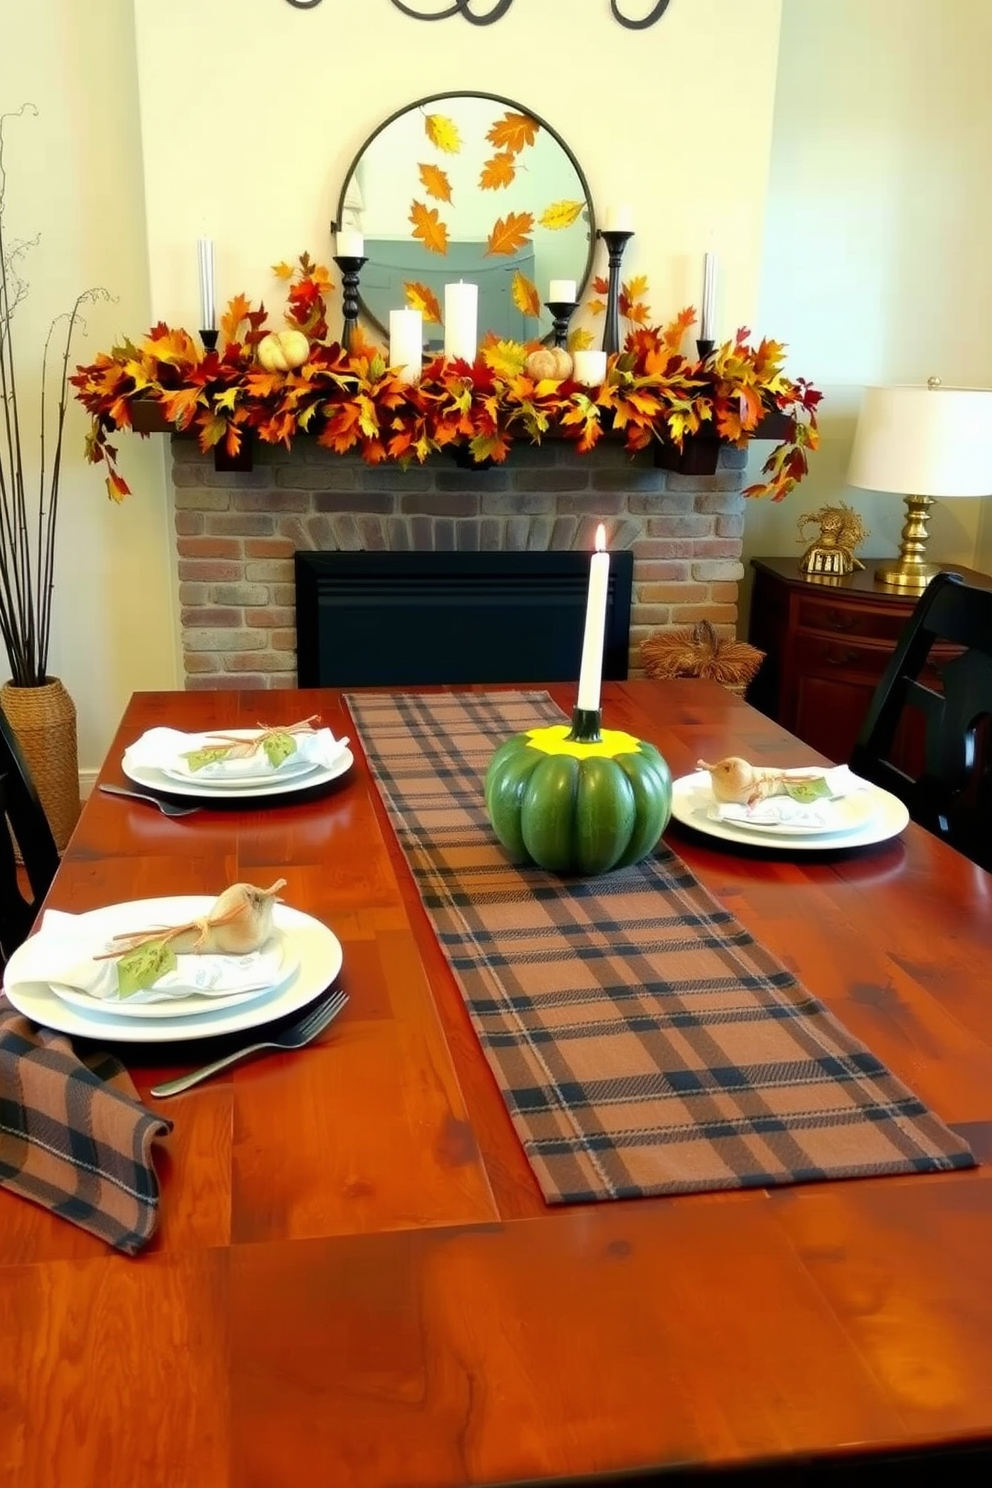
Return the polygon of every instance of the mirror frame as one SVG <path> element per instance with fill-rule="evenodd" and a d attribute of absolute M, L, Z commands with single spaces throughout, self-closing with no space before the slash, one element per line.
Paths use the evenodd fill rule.
<path fill-rule="evenodd" d="M 574 153 L 559 133 L 542 116 L 515 100 L 483 90 L 457 89 L 424 96 L 396 110 L 366 137 L 345 173 L 335 217 L 330 224 L 331 233 L 335 234 L 344 219 L 346 197 L 350 183 L 363 156 L 375 139 L 398 119 L 414 110 L 446 99 L 459 98 L 487 99 L 530 117 L 556 141 L 576 173 L 588 210 L 589 239 L 586 260 L 581 278 L 577 282 L 576 298 L 580 305 L 591 279 L 598 234 L 593 200 L 586 177 Z M 388 330 L 371 310 L 361 293 L 361 284 L 359 280 L 359 309 L 364 318 L 383 335 L 388 337 Z M 553 328 L 541 339 L 544 344 L 550 344 L 554 335 Z M 489 333 L 490 327 L 479 327 L 480 341 Z"/>

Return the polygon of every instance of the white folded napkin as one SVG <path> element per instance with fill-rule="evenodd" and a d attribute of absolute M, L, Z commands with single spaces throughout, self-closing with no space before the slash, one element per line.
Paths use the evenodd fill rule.
<path fill-rule="evenodd" d="M 824 770 L 822 778 L 830 791 L 830 797 L 824 796 L 812 802 L 800 802 L 787 795 L 772 796 L 749 805 L 737 803 L 713 803 L 706 814 L 715 820 L 773 827 L 784 826 L 826 831 L 843 829 L 858 824 L 858 815 L 851 812 L 847 798 L 867 789 L 867 782 L 853 774 L 846 765 Z M 809 777 L 810 767 L 782 773 Z"/>
<path fill-rule="evenodd" d="M 244 779 L 272 777 L 295 774 L 302 763 L 327 767 L 340 757 L 348 743 L 347 739 L 337 740 L 328 728 L 292 735 L 298 748 L 279 766 L 274 768 L 262 747 L 250 755 L 215 762 L 193 770 L 184 755 L 205 746 L 224 742 L 217 733 L 191 734 L 165 727 L 148 730 L 125 751 L 129 762 L 140 767 L 153 768 L 180 775 L 192 781 L 208 781 L 212 779 Z"/>
<path fill-rule="evenodd" d="M 276 932 L 260 950 L 243 956 L 178 954 L 176 968 L 159 979 L 153 986 L 119 999 L 116 960 L 94 960 L 95 956 L 111 948 L 112 941 L 100 935 L 86 934 L 76 915 L 48 909 L 44 914 L 38 934 L 31 938 L 30 978 L 83 992 L 103 1002 L 131 1004 L 157 1002 L 196 995 L 221 997 L 270 987 L 279 981 L 286 953 L 281 933 Z"/>

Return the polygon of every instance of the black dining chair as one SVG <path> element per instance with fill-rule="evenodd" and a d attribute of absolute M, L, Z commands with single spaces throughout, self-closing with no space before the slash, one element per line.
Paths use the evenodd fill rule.
<path fill-rule="evenodd" d="M 875 692 L 850 761 L 853 771 L 898 796 L 906 804 L 912 819 L 988 870 L 992 868 L 992 590 L 967 584 L 959 575 L 939 573 L 920 597 Z"/>
<path fill-rule="evenodd" d="M 4 964 L 28 934 L 58 867 L 59 859 L 56 843 L 30 774 L 6 717 L 0 707 L 0 964 Z M 20 870 L 15 855 L 14 839 L 23 862 Z"/>

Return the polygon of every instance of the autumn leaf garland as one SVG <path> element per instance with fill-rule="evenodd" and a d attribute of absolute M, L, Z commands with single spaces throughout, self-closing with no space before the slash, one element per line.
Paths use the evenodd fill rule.
<path fill-rule="evenodd" d="M 188 332 L 159 323 L 138 343 L 127 341 L 78 369 L 71 379 L 77 399 L 94 415 L 86 446 L 89 459 L 106 463 L 108 494 L 119 502 L 130 490 L 118 467 L 113 432 L 133 428 L 136 403 L 153 402 L 173 429 L 195 435 L 203 451 L 220 445 L 233 457 L 249 436 L 288 447 L 302 433 L 340 454 L 356 449 L 368 463 L 422 461 L 455 444 L 467 448 L 476 462 L 505 460 L 515 439 L 537 442 L 550 433 L 573 440 L 580 454 L 592 449 L 608 430 L 620 436 L 631 453 L 661 442 L 681 448 L 685 439 L 709 430 L 728 443 L 744 446 L 765 414 L 780 411 L 790 419 L 790 432 L 765 463 L 765 480 L 744 493 L 780 501 L 806 473 L 808 452 L 817 447 L 816 408 L 821 396 L 806 380 L 791 381 L 783 371 L 784 347 L 767 339 L 752 347 L 745 329 L 703 364 L 686 358 L 680 348 L 696 317 L 687 310 L 663 330 L 641 324 L 645 283 L 634 279 L 626 288 L 630 334 L 600 388 L 587 388 L 570 381 L 536 380 L 525 371 L 529 345 L 488 337 L 470 371 L 439 356 L 424 368 L 419 384 L 403 382 L 378 347 L 354 341 L 350 353 L 327 339 L 326 295 L 331 286 L 327 271 L 304 254 L 290 273 L 286 319 L 308 335 L 311 350 L 305 364 L 290 372 L 265 371 L 257 361 L 257 345 L 267 332 L 266 311 L 235 295 L 222 319 L 223 347 L 206 353 Z M 425 286 L 410 285 L 427 313 L 439 318 L 441 310 Z M 274 269 L 284 281 L 288 265 Z"/>

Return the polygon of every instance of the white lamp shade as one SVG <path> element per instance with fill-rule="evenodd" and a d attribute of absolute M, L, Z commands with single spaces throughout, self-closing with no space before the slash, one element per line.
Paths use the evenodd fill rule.
<path fill-rule="evenodd" d="M 872 490 L 931 497 L 971 497 L 992 495 L 992 390 L 898 386 L 866 388 L 855 436 L 847 478 L 850 485 Z"/>

